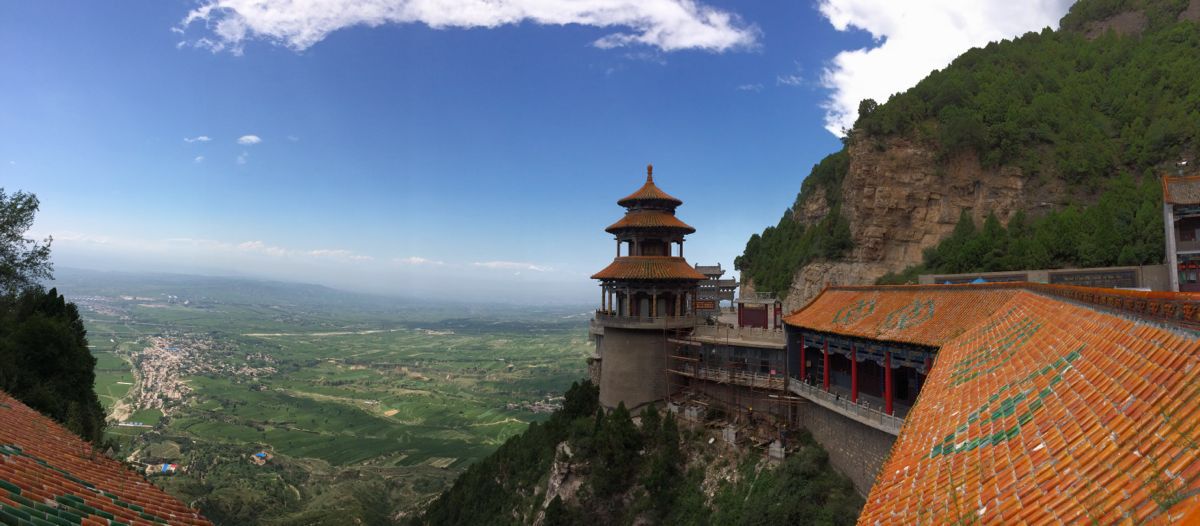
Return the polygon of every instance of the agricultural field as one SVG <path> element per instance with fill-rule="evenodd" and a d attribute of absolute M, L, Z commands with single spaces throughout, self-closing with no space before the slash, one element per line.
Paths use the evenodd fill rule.
<path fill-rule="evenodd" d="M 434 495 L 465 468 L 554 409 L 568 386 L 585 375 L 588 307 L 536 308 L 505 306 L 421 305 L 300 285 L 231 281 L 222 289 L 218 278 L 146 277 L 100 274 L 87 278 L 71 275 L 58 286 L 81 307 L 97 363 L 96 389 L 110 415 L 109 434 L 124 459 L 155 471 L 163 464 L 176 464 L 176 474 L 152 479 L 221 523 L 343 523 L 347 515 L 404 514 Z M 261 466 L 251 456 L 265 452 Z"/>

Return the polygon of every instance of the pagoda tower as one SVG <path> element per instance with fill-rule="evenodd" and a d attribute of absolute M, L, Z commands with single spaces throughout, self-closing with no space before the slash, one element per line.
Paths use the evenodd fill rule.
<path fill-rule="evenodd" d="M 596 349 L 592 367 L 599 365 L 600 403 L 610 410 L 622 402 L 631 410 L 662 400 L 667 396 L 666 366 L 669 338 L 691 330 L 696 324 L 694 305 L 699 284 L 706 277 L 694 269 L 683 257 L 684 237 L 696 230 L 675 216 L 675 210 L 683 202 L 665 193 L 654 184 L 652 166 L 647 167 L 646 183 L 635 192 L 616 203 L 627 209 L 625 216 L 605 229 L 616 239 L 616 256 L 612 263 L 591 277 L 601 282 L 601 307 L 596 313 L 592 326 Z"/>

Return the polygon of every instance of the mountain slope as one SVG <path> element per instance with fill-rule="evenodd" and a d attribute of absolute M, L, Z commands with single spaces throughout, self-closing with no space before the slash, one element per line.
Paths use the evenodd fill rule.
<path fill-rule="evenodd" d="M 1191 159 L 1200 134 L 1200 80 L 1192 73 L 1200 69 L 1200 25 L 1200 0 L 1084 0 L 1073 6 L 1058 32 L 1046 30 L 966 52 L 947 67 L 883 104 L 864 100 L 858 121 L 842 148 L 817 165 L 779 224 L 753 236 L 736 264 L 748 288 L 786 294 L 789 308 L 795 308 L 828 284 L 868 283 L 924 261 L 924 253 L 952 233 L 964 212 L 978 225 L 994 214 L 1003 225 L 1020 211 L 1033 222 L 1072 204 L 1085 207 L 1098 201 L 1110 181 L 1125 173 L 1138 180 L 1154 179 L 1180 159 Z M 1081 258 L 1068 256 L 1056 265 L 1083 265 Z"/>

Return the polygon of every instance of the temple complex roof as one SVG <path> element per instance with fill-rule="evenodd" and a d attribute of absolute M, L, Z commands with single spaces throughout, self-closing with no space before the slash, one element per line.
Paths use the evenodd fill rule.
<path fill-rule="evenodd" d="M 58 424 L 0 391 L 0 523 L 19 524 L 167 524 L 212 525 L 199 512 L 178 501 L 117 460 L 106 457 L 80 438 Z"/>
<path fill-rule="evenodd" d="M 618 205 L 625 207 L 629 207 L 642 202 L 660 202 L 667 204 L 673 208 L 682 204 L 682 201 L 666 193 L 657 187 L 654 183 L 652 175 L 652 165 L 647 166 L 647 179 L 643 186 L 633 193 L 625 197 L 618 201 Z"/>
<path fill-rule="evenodd" d="M 626 256 L 616 258 L 606 268 L 591 276 L 592 279 L 611 280 L 703 280 L 708 278 L 694 270 L 683 257 L 658 256 Z"/>
<path fill-rule="evenodd" d="M 667 211 L 650 209 L 652 210 L 634 210 L 629 212 L 618 221 L 606 228 L 606 232 L 615 233 L 620 230 L 629 229 L 665 229 L 680 230 L 687 234 L 694 233 L 695 229 Z"/>
<path fill-rule="evenodd" d="M 937 286 L 933 287 L 860 287 L 831 288 L 826 290 L 802 309 L 785 317 L 785 323 L 813 330 L 863 338 L 932 346 L 939 346 L 990 315 L 1015 293 L 1015 289 L 992 290 L 984 302 L 979 290 L 965 287 Z"/>
<path fill-rule="evenodd" d="M 1200 338 L 1191 328 L 1200 314 L 1200 295 L 1144 292 L 1031 284 L 831 288 L 786 320 L 815 330 L 938 346 L 935 362 L 868 497 L 858 524 L 918 524 L 1169 523 L 1195 512 L 1200 485 L 1200 351 Z"/>
<path fill-rule="evenodd" d="M 1200 204 L 1200 176 L 1173 177 L 1169 176 L 1163 178 L 1163 192 L 1164 202 L 1170 204 Z"/>

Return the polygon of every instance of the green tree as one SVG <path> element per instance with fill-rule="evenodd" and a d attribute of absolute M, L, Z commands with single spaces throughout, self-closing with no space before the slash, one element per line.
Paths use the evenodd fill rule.
<path fill-rule="evenodd" d="M 19 191 L 9 195 L 0 187 L 0 294 L 12 296 L 23 290 L 51 277 L 52 267 L 49 259 L 51 238 L 47 238 L 40 243 L 24 237 L 32 225 L 40 203 L 35 195 Z"/>

